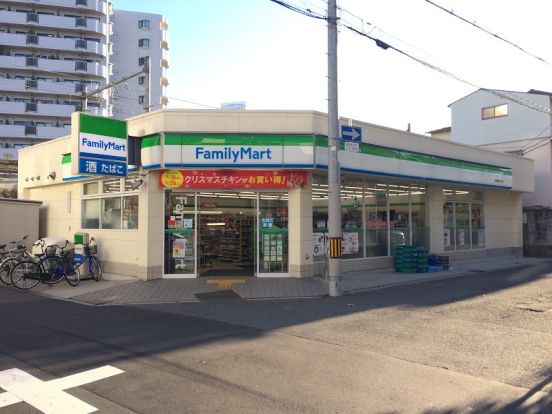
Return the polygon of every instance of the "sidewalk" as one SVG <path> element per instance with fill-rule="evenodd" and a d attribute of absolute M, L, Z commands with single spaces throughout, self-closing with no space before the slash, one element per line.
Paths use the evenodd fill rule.
<path fill-rule="evenodd" d="M 159 279 L 146 282 L 132 278 L 109 274 L 105 274 L 103 280 L 99 282 L 88 280 L 82 281 L 76 288 L 63 283 L 53 286 L 39 285 L 30 292 L 34 294 L 91 305 L 112 305 L 193 302 L 208 300 L 220 300 L 233 298 L 254 300 L 267 299 L 311 298 L 328 296 L 328 282 L 322 278 L 297 279 L 293 278 L 269 278 L 239 277 L 227 278 Z M 501 257 L 458 264 L 447 271 L 432 273 L 397 273 L 391 269 L 358 273 L 347 273 L 342 280 L 342 286 L 345 294 L 392 286 L 416 283 L 424 281 L 466 276 L 489 271 L 532 265 L 552 261 L 548 258 L 520 258 Z"/>

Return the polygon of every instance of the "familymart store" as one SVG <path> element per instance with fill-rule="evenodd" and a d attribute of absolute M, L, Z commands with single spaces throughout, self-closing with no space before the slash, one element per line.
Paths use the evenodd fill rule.
<path fill-rule="evenodd" d="M 46 226 L 48 233 L 62 236 L 70 231 L 87 231 L 98 240 L 100 257 L 109 272 L 137 275 L 143 279 L 210 276 L 309 277 L 325 271 L 328 207 L 326 115 L 310 111 L 246 111 L 162 110 L 127 120 L 128 136 L 137 143 L 138 158 L 133 156 L 124 177 L 76 174 L 61 166 L 72 158 L 70 138 L 63 138 L 23 150 L 20 156 L 20 187 L 29 198 L 47 201 Z M 339 155 L 342 174 L 341 190 L 344 272 L 391 267 L 396 245 L 405 243 L 425 247 L 433 253 L 445 253 L 455 258 L 519 254 L 521 250 L 521 193 L 532 190 L 532 162 L 518 157 L 483 150 L 355 121 L 363 140 L 354 144 L 342 142 Z M 43 174 L 46 169 L 58 169 L 61 180 L 33 181 L 24 178 Z M 53 161 L 45 165 L 46 159 L 37 156 L 48 153 Z"/>

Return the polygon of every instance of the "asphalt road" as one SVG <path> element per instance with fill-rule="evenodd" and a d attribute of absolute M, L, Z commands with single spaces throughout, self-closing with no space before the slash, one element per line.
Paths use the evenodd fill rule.
<path fill-rule="evenodd" d="M 92 307 L 44 298 L 4 288 L 0 289 L 0 371 L 18 368 L 45 382 L 107 365 L 121 369 L 123 373 L 67 390 L 70 394 L 106 413 L 269 413 L 552 413 L 552 263 L 541 264 L 507 271 L 482 273 L 467 277 L 379 290 L 336 298 L 269 301 L 226 300 L 184 304 Z M 23 401 L 0 409 L 0 413 L 40 413 Z"/>

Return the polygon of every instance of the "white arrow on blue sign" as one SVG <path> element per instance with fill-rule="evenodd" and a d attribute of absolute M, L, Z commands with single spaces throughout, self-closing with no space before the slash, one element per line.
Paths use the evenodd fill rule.
<path fill-rule="evenodd" d="M 362 131 L 361 127 L 348 126 L 346 125 L 341 125 L 341 139 L 347 141 L 357 142 L 361 142 L 362 138 Z"/>

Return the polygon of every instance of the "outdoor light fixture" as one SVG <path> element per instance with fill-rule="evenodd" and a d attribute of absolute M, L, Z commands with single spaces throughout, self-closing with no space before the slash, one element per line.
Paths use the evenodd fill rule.
<path fill-rule="evenodd" d="M 130 184 L 131 191 L 132 190 L 137 190 L 140 186 L 144 184 L 144 180 L 140 178 L 138 178 L 134 180 L 134 182 Z"/>
<path fill-rule="evenodd" d="M 48 175 L 47 178 L 53 180 L 57 179 L 56 178 L 56 173 L 55 171 L 51 171 Z"/>
<path fill-rule="evenodd" d="M 227 224 L 224 222 L 214 222 L 210 223 L 207 223 L 207 226 L 224 226 Z"/>

